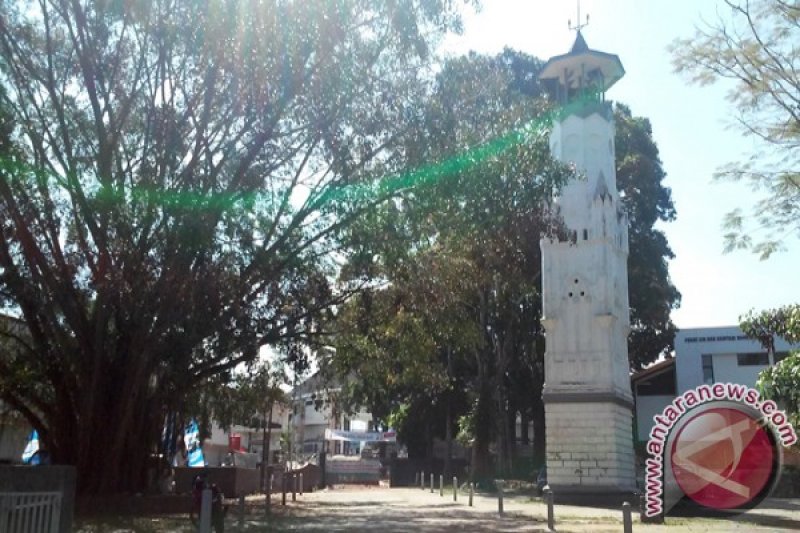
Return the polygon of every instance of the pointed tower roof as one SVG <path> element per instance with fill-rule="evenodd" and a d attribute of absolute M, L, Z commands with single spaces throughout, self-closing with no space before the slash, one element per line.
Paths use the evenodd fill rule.
<path fill-rule="evenodd" d="M 579 29 L 576 36 L 576 39 L 570 51 L 570 54 L 575 54 L 589 51 L 588 46 Z"/>
<path fill-rule="evenodd" d="M 557 80 L 559 84 L 570 89 L 577 89 L 588 77 L 594 83 L 598 84 L 601 91 L 605 92 L 624 75 L 625 71 L 619 58 L 616 54 L 607 53 L 590 49 L 579 30 L 570 52 L 550 58 L 544 66 L 539 76 L 540 80 Z"/>

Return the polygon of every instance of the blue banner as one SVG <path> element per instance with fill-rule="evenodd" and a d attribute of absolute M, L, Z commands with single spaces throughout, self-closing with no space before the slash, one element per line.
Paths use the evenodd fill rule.
<path fill-rule="evenodd" d="M 199 428 L 195 419 L 192 419 L 190 423 L 186 427 L 184 439 L 188 456 L 188 467 L 204 467 L 205 463 L 203 454 L 201 448 L 199 436 Z"/>
<path fill-rule="evenodd" d="M 38 432 L 34 429 L 30 435 L 27 443 L 22 455 L 22 460 L 24 464 L 36 465 L 40 464 L 39 445 L 39 441 Z"/>

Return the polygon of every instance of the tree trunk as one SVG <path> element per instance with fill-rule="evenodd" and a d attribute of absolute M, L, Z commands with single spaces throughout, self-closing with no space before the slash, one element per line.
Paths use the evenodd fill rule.
<path fill-rule="evenodd" d="M 449 400 L 446 406 L 446 424 L 445 428 L 446 452 L 444 460 L 443 473 L 446 479 L 450 479 L 451 474 L 452 452 L 452 430 L 451 407 Z"/>
<path fill-rule="evenodd" d="M 508 441 L 507 440 L 508 464 L 509 473 L 513 473 L 513 470 L 516 458 L 516 442 L 517 438 L 516 429 L 516 424 L 517 412 L 513 404 L 508 409 L 506 417 Z"/>
<path fill-rule="evenodd" d="M 148 459 L 154 442 L 153 435 L 153 424 L 150 420 L 150 402 L 136 402 L 131 400 L 118 402 L 116 406 L 110 405 L 106 413 L 96 413 L 96 419 L 92 425 L 95 429 L 91 434 L 83 436 L 80 442 L 82 446 L 77 449 L 77 457 L 63 461 L 68 464 L 75 464 L 77 469 L 78 491 L 83 494 L 101 494 L 127 492 L 141 492 L 147 488 Z M 128 433 L 128 438 L 115 447 L 115 433 L 123 431 Z"/>
<path fill-rule="evenodd" d="M 476 407 L 474 425 L 473 458 L 472 462 L 473 476 L 478 483 L 492 478 L 493 473 L 489 448 L 491 437 L 491 429 L 493 425 L 492 415 L 493 411 L 491 404 L 492 395 L 487 382 L 479 384 L 479 393 Z"/>
<path fill-rule="evenodd" d="M 270 490 L 266 483 L 266 474 L 268 470 L 268 466 L 270 453 L 273 409 L 273 403 L 270 403 L 268 415 L 268 419 L 264 428 L 262 431 L 262 450 L 261 473 L 260 485 L 263 491 Z"/>
<path fill-rule="evenodd" d="M 520 434 L 521 444 L 526 447 L 530 445 L 529 431 L 530 419 L 529 411 L 526 409 L 522 409 L 520 413 Z"/>
<path fill-rule="evenodd" d="M 446 435 L 446 454 L 444 462 L 443 473 L 446 479 L 450 479 L 452 467 L 452 453 L 453 449 L 452 436 L 452 414 L 451 399 L 452 393 L 449 389 L 444 396 L 446 403 Z M 446 353 L 447 357 L 447 374 L 448 380 L 452 380 L 453 373 L 451 352 L 449 346 Z"/>

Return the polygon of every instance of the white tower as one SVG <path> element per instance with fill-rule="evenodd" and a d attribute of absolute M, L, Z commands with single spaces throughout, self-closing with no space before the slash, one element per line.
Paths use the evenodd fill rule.
<path fill-rule="evenodd" d="M 545 382 L 544 391 L 548 481 L 558 499 L 613 499 L 636 490 L 632 438 L 632 402 L 627 351 L 629 323 L 627 263 L 628 249 L 627 217 L 621 206 L 616 184 L 613 117 L 610 103 L 605 101 L 605 91 L 623 76 L 624 70 L 617 55 L 590 50 L 579 30 L 570 53 L 550 58 L 539 77 L 562 108 L 554 123 L 550 141 L 552 154 L 557 160 L 573 163 L 581 176 L 565 186 L 557 203 L 571 236 L 563 241 L 541 241 L 543 264 L 543 321 L 546 331 Z"/>

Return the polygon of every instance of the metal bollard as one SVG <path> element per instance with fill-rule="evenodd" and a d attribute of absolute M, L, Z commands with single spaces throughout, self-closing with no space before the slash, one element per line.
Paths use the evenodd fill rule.
<path fill-rule="evenodd" d="M 443 497 L 443 474 L 440 474 L 439 479 L 439 491 L 440 497 Z"/>
<path fill-rule="evenodd" d="M 297 483 L 298 479 L 297 475 L 293 473 L 292 476 L 292 501 L 294 502 L 296 501 L 297 489 Z"/>
<path fill-rule="evenodd" d="M 414 486 L 418 485 L 419 476 L 420 472 L 415 472 L 415 475 Z"/>
<path fill-rule="evenodd" d="M 199 520 L 199 533 L 211 533 L 212 492 L 211 489 L 203 489 L 201 495 L 201 506 Z"/>
<path fill-rule="evenodd" d="M 243 530 L 244 526 L 245 502 L 245 497 L 240 495 L 238 503 L 238 527 L 240 531 Z"/>
<path fill-rule="evenodd" d="M 498 513 L 502 515 L 504 513 L 503 490 L 504 480 L 497 480 L 496 483 L 498 490 Z"/>
<path fill-rule="evenodd" d="M 474 485 L 474 484 L 475 483 L 471 482 L 469 484 L 469 500 L 468 504 L 471 508 L 473 505 Z"/>
<path fill-rule="evenodd" d="M 430 493 L 434 493 L 434 475 L 432 472 L 430 475 Z"/>
<path fill-rule="evenodd" d="M 421 471 L 420 482 L 420 487 L 423 491 L 425 488 L 425 472 L 423 471 Z"/>
<path fill-rule="evenodd" d="M 624 502 L 622 506 L 623 518 L 623 529 L 624 533 L 632 533 L 633 530 L 632 527 L 631 504 L 628 502 Z"/>
<path fill-rule="evenodd" d="M 544 492 L 545 498 L 547 505 L 547 513 L 548 529 L 552 531 L 555 529 L 554 510 L 554 499 L 552 491 L 547 487 Z"/>
<path fill-rule="evenodd" d="M 453 501 L 457 501 L 457 494 L 458 490 L 457 477 L 453 475 Z"/>
<path fill-rule="evenodd" d="M 299 492 L 302 497 L 304 493 L 303 479 L 303 475 L 302 471 L 299 475 Z"/>
<path fill-rule="evenodd" d="M 284 472 L 282 476 L 281 488 L 282 490 L 282 505 L 284 506 L 286 505 L 287 495 L 288 472 Z"/>

